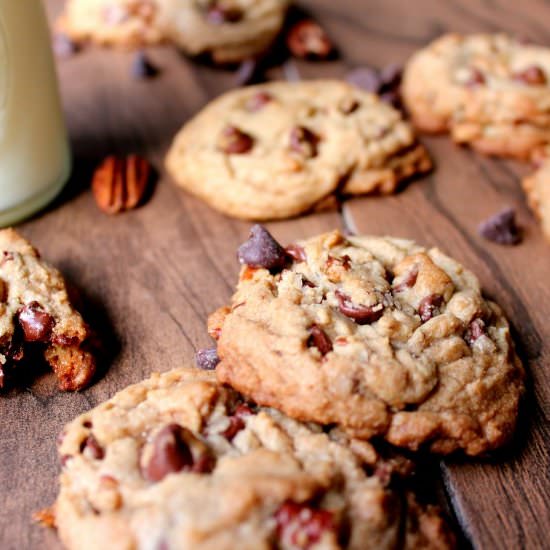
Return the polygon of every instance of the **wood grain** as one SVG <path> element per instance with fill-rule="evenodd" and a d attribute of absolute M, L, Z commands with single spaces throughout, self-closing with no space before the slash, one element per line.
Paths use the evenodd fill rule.
<path fill-rule="evenodd" d="M 0 549 L 60 548 L 54 534 L 31 524 L 31 513 L 53 502 L 56 492 L 57 463 L 54 438 L 66 421 L 155 370 L 165 371 L 190 361 L 196 349 L 210 344 L 204 328 L 206 315 L 229 298 L 238 273 L 234 250 L 246 237 L 249 224 L 225 218 L 176 188 L 162 174 L 162 157 L 176 129 L 212 97 L 234 86 L 234 72 L 192 62 L 167 46 L 149 52 L 162 73 L 152 81 L 136 82 L 130 75 L 132 54 L 91 48 L 58 64 L 63 97 L 75 158 L 74 175 L 63 197 L 45 213 L 20 228 L 41 249 L 43 256 L 62 269 L 82 293 L 86 311 L 109 345 L 110 355 L 105 358 L 105 372 L 94 386 L 79 394 L 59 394 L 52 374 L 43 375 L 30 387 L 11 391 L 0 399 L 0 494 L 4 505 L 0 518 Z M 410 185 L 396 197 L 349 200 L 341 213 L 324 213 L 268 225 L 277 237 L 285 243 L 342 225 L 366 232 L 411 237 L 427 245 L 438 245 L 476 271 L 489 294 L 503 305 L 513 322 L 521 352 L 531 373 L 531 392 L 525 404 L 519 436 L 513 447 L 488 462 L 448 460 L 441 465 L 450 500 L 475 548 L 547 548 L 549 473 L 549 349 L 550 329 L 546 320 L 550 305 L 548 250 L 519 190 L 518 175 L 526 169 L 513 163 L 488 160 L 452 146 L 445 138 L 425 140 L 439 163 L 434 174 Z M 444 31 L 508 30 L 549 44 L 550 38 L 545 27 L 550 8 L 544 1 L 470 0 L 362 1 L 311 0 L 299 3 L 322 21 L 339 47 L 340 61 L 297 64 L 302 77 L 341 76 L 352 66 L 404 61 L 412 51 Z M 161 177 L 151 201 L 137 211 L 109 218 L 97 210 L 88 188 L 91 167 L 107 153 L 143 153 L 160 169 Z M 483 241 L 475 233 L 478 222 L 504 205 L 516 206 L 526 233 L 524 245 L 506 249 Z M 62 0 L 47 0 L 51 17 L 58 11 Z M 283 74 L 279 66 L 267 71 L 271 79 Z"/>

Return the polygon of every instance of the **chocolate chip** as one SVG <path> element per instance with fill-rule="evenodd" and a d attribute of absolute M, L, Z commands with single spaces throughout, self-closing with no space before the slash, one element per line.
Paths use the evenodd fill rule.
<path fill-rule="evenodd" d="M 72 56 L 77 53 L 80 49 L 79 44 L 72 40 L 70 37 L 63 33 L 58 33 L 54 35 L 52 47 L 56 57 L 61 58 L 67 58 Z"/>
<path fill-rule="evenodd" d="M 333 46 L 327 34 L 319 24 L 310 19 L 304 19 L 294 24 L 290 29 L 286 38 L 287 47 L 294 56 L 300 58 L 311 58 L 324 59 L 330 56 L 333 51 Z"/>
<path fill-rule="evenodd" d="M 465 341 L 470 345 L 473 345 L 476 340 L 482 336 L 486 334 L 485 324 L 482 319 L 477 318 L 472 321 L 469 326 L 464 336 Z"/>
<path fill-rule="evenodd" d="M 400 282 L 393 287 L 393 291 L 397 293 L 402 292 L 414 286 L 416 282 L 418 275 L 419 271 L 417 266 L 414 266 L 401 280 Z"/>
<path fill-rule="evenodd" d="M 235 23 L 239 21 L 243 18 L 243 13 L 240 9 L 223 5 L 221 2 L 213 2 L 208 8 L 206 14 L 206 18 L 209 23 L 216 25 L 220 25 L 226 23 Z"/>
<path fill-rule="evenodd" d="M 542 86 L 547 84 L 547 78 L 545 72 L 539 66 L 533 65 L 521 71 L 517 72 L 513 75 L 514 80 L 522 82 L 528 85 L 535 86 Z"/>
<path fill-rule="evenodd" d="M 4 280 L 0 279 L 0 303 L 5 303 L 8 297 L 8 288 L 7 284 Z"/>
<path fill-rule="evenodd" d="M 307 258 L 304 248 L 299 245 L 295 244 L 289 244 L 285 249 L 286 254 L 292 258 L 295 261 L 299 263 L 301 262 L 305 262 Z"/>
<path fill-rule="evenodd" d="M 522 239 L 521 231 L 518 227 L 515 220 L 515 212 L 513 208 L 507 208 L 492 216 L 480 224 L 478 228 L 479 234 L 486 239 L 495 243 L 505 245 L 514 245 L 520 243 Z"/>
<path fill-rule="evenodd" d="M 338 106 L 338 110 L 344 115 L 348 115 L 356 111 L 360 107 L 360 103 L 352 97 L 347 97 L 340 102 Z"/>
<path fill-rule="evenodd" d="M 134 78 L 139 79 L 144 79 L 151 78 L 157 75 L 159 72 L 158 68 L 153 64 L 151 63 L 144 51 L 140 51 L 135 54 L 132 62 L 131 73 Z"/>
<path fill-rule="evenodd" d="M 339 309 L 341 313 L 350 318 L 360 325 L 369 324 L 375 322 L 383 315 L 384 309 L 383 304 L 379 303 L 372 306 L 359 305 L 353 304 L 350 297 L 339 291 L 336 291 L 336 296 L 339 303 Z"/>
<path fill-rule="evenodd" d="M 235 73 L 235 86 L 244 86 L 253 82 L 257 74 L 258 64 L 258 60 L 251 58 L 243 60 Z"/>
<path fill-rule="evenodd" d="M 331 341 L 327 334 L 317 325 L 315 324 L 310 327 L 310 335 L 307 343 L 308 347 L 316 347 L 323 356 L 334 349 Z"/>
<path fill-rule="evenodd" d="M 85 450 L 90 454 L 93 459 L 102 460 L 104 457 L 104 451 L 95 438 L 91 433 L 81 444 L 80 447 L 80 451 L 82 454 Z"/>
<path fill-rule="evenodd" d="M 439 309 L 443 302 L 443 297 L 438 294 L 430 294 L 422 299 L 419 304 L 418 308 L 418 312 L 422 321 L 422 322 L 426 322 L 435 316 L 439 314 Z"/>
<path fill-rule="evenodd" d="M 210 349 L 202 349 L 198 350 L 195 356 L 196 365 L 199 369 L 206 370 L 214 370 L 220 361 L 215 347 Z"/>
<path fill-rule="evenodd" d="M 318 150 L 319 137 L 309 129 L 303 126 L 297 126 L 292 129 L 290 135 L 290 148 L 294 151 L 307 158 L 312 158 L 317 156 Z"/>
<path fill-rule="evenodd" d="M 184 469 L 190 470 L 193 465 L 193 456 L 188 445 L 182 436 L 182 434 L 186 429 L 176 424 L 169 424 L 160 430 L 155 437 L 153 441 L 153 450 L 152 455 L 144 470 L 144 476 L 150 481 L 158 482 L 164 478 L 167 474 L 178 472 Z"/>
<path fill-rule="evenodd" d="M 349 83 L 363 90 L 373 93 L 378 93 L 383 85 L 378 70 L 370 67 L 360 67 L 355 69 L 354 69 L 347 74 L 346 79 Z"/>
<path fill-rule="evenodd" d="M 470 75 L 468 79 L 465 83 L 465 87 L 473 88 L 477 87 L 486 83 L 486 79 L 484 74 L 478 69 L 473 66 L 470 71 Z"/>
<path fill-rule="evenodd" d="M 273 100 L 273 96 L 269 93 L 265 91 L 260 90 L 253 95 L 248 100 L 246 104 L 246 109 L 250 112 L 256 112 L 260 110 L 267 104 Z"/>
<path fill-rule="evenodd" d="M 230 423 L 228 427 L 222 434 L 228 441 L 232 441 L 238 432 L 245 428 L 246 424 L 244 418 L 254 414 L 253 410 L 245 403 L 240 403 L 236 408 L 233 414 L 229 418 Z"/>
<path fill-rule="evenodd" d="M 400 86 L 402 78 L 403 70 L 402 66 L 398 64 L 392 63 L 382 68 L 379 72 L 379 76 L 381 83 L 382 87 L 381 91 L 390 90 L 396 90 Z"/>
<path fill-rule="evenodd" d="M 19 311 L 18 320 L 24 334 L 24 338 L 26 342 L 48 342 L 50 338 L 55 322 L 52 316 L 45 311 L 43 309 L 38 302 L 31 302 L 25 306 Z"/>
<path fill-rule="evenodd" d="M 327 510 L 320 510 L 306 504 L 287 501 L 279 508 L 275 514 L 275 518 L 277 529 L 277 536 L 282 543 L 281 546 L 290 547 L 306 550 L 319 541 L 326 531 L 334 531 L 336 527 L 334 522 L 333 513 Z"/>
<path fill-rule="evenodd" d="M 287 256 L 285 251 L 281 246 L 263 226 L 257 224 L 251 227 L 249 239 L 238 248 L 238 258 L 241 264 L 245 264 L 252 267 L 264 268 L 271 270 L 278 270 L 283 268 L 286 262 Z"/>
<path fill-rule="evenodd" d="M 218 148 L 223 152 L 227 154 L 243 154 L 247 153 L 252 149 L 254 142 L 252 137 L 234 126 L 228 126 L 223 130 L 218 142 Z"/>

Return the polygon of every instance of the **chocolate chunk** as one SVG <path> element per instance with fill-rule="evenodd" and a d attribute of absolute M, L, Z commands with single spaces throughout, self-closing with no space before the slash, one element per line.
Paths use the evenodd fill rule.
<path fill-rule="evenodd" d="M 238 248 L 238 258 L 241 264 L 245 264 L 252 267 L 265 268 L 271 270 L 278 270 L 283 268 L 286 262 L 287 256 L 286 252 L 281 246 L 263 226 L 257 224 L 251 227 L 249 239 Z"/>
<path fill-rule="evenodd" d="M 104 451 L 95 438 L 91 433 L 81 444 L 80 449 L 81 454 L 86 450 L 94 459 L 98 460 L 102 460 L 104 457 Z"/>
<path fill-rule="evenodd" d="M 486 83 L 486 79 L 484 74 L 478 69 L 472 66 L 468 80 L 464 83 L 466 87 L 473 88 L 477 87 Z"/>
<path fill-rule="evenodd" d="M 228 126 L 223 130 L 218 143 L 218 148 L 223 152 L 227 154 L 244 154 L 249 152 L 252 148 L 254 144 L 254 141 L 252 137 L 234 126 Z"/>
<path fill-rule="evenodd" d="M 50 338 L 55 322 L 52 316 L 45 311 L 38 302 L 31 302 L 22 308 L 19 312 L 18 318 L 19 324 L 23 331 L 25 342 L 48 342 Z"/>
<path fill-rule="evenodd" d="M 291 257 L 295 261 L 299 263 L 307 261 L 306 254 L 304 248 L 299 245 L 295 244 L 289 244 L 285 249 L 286 254 Z"/>
<path fill-rule="evenodd" d="M 217 352 L 217 348 L 211 348 L 209 349 L 202 349 L 198 350 L 195 356 L 196 365 L 199 369 L 206 370 L 214 370 L 220 361 Z"/>
<path fill-rule="evenodd" d="M 246 109 L 250 112 L 256 112 L 262 109 L 265 105 L 273 100 L 273 96 L 269 93 L 261 90 L 252 95 L 246 103 Z"/>
<path fill-rule="evenodd" d="M 167 474 L 178 472 L 184 469 L 190 470 L 193 465 L 193 456 L 189 447 L 182 435 L 186 429 L 176 424 L 171 424 L 166 426 L 158 432 L 153 441 L 153 452 L 151 457 L 144 470 L 144 476 L 150 481 L 156 482 L 162 480 Z"/>
<path fill-rule="evenodd" d="M 517 81 L 522 82 L 528 85 L 535 86 L 543 86 L 547 84 L 547 78 L 545 73 L 541 67 L 534 65 L 532 65 L 521 71 L 514 73 L 513 78 Z"/>
<path fill-rule="evenodd" d="M 235 23 L 239 21 L 243 18 L 243 13 L 239 8 L 227 6 L 219 2 L 214 2 L 209 5 L 206 14 L 206 18 L 209 23 L 216 25 L 220 25 L 226 23 Z"/>
<path fill-rule="evenodd" d="M 5 303 L 8 297 L 8 289 L 7 284 L 4 280 L 0 279 L 0 303 Z"/>
<path fill-rule="evenodd" d="M 320 540 L 326 531 L 334 531 L 336 528 L 334 521 L 333 513 L 327 510 L 320 510 L 306 504 L 287 501 L 278 510 L 275 515 L 275 519 L 277 527 L 277 537 L 282 542 L 281 547 L 291 547 L 305 550 L 309 548 Z"/>
<path fill-rule="evenodd" d="M 232 440 L 238 432 L 245 428 L 246 424 L 244 419 L 248 416 L 253 415 L 254 411 L 245 403 L 240 403 L 235 409 L 234 413 L 229 417 L 230 424 L 226 430 L 221 434 L 229 441 L 233 441 Z"/>
<path fill-rule="evenodd" d="M 53 38 L 53 45 L 52 43 L 53 50 L 57 58 L 67 58 L 79 52 L 80 48 L 79 44 L 73 41 L 70 37 L 63 33 L 56 33 Z"/>
<path fill-rule="evenodd" d="M 334 349 L 331 341 L 329 337 L 318 325 L 315 324 L 310 327 L 310 335 L 308 341 L 308 347 L 316 347 L 323 356 Z"/>
<path fill-rule="evenodd" d="M 507 208 L 492 216 L 480 224 L 478 228 L 479 234 L 486 239 L 495 243 L 505 245 L 514 245 L 520 243 L 522 239 L 521 231 L 518 227 L 515 220 L 515 212 L 513 208 Z"/>
<path fill-rule="evenodd" d="M 139 79 L 144 79 L 151 78 L 157 75 L 159 72 L 158 68 L 153 64 L 151 63 L 144 51 L 138 51 L 134 56 L 132 63 L 131 73 L 134 78 Z"/>
<path fill-rule="evenodd" d="M 422 322 L 426 322 L 435 316 L 439 314 L 439 309 L 443 302 L 443 297 L 438 294 L 430 294 L 422 299 L 419 304 L 418 308 L 418 312 L 422 321 Z"/>
<path fill-rule="evenodd" d="M 310 19 L 304 19 L 294 24 L 290 29 L 286 38 L 287 47 L 294 56 L 300 58 L 308 58 L 325 59 L 330 56 L 333 51 L 333 46 L 327 34 L 319 24 Z"/>
<path fill-rule="evenodd" d="M 290 137 L 290 148 L 301 155 L 306 158 L 312 158 L 317 156 L 318 150 L 319 137 L 309 129 L 303 126 L 296 126 L 291 130 Z"/>
<path fill-rule="evenodd" d="M 473 345 L 476 340 L 482 336 L 486 334 L 485 324 L 482 319 L 477 318 L 472 321 L 469 326 L 464 336 L 465 341 L 470 345 Z"/>
<path fill-rule="evenodd" d="M 369 324 L 375 322 L 383 315 L 384 309 L 383 304 L 379 303 L 372 306 L 359 305 L 353 304 L 350 297 L 339 291 L 336 291 L 336 296 L 339 303 L 339 309 L 341 313 L 350 318 L 360 325 Z"/>
<path fill-rule="evenodd" d="M 418 275 L 419 271 L 417 266 L 414 266 L 401 280 L 400 282 L 393 287 L 393 291 L 398 293 L 406 290 L 414 286 L 416 282 Z"/>

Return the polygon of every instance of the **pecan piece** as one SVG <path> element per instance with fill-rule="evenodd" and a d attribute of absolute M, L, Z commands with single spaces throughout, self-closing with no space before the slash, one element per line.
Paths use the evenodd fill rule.
<path fill-rule="evenodd" d="M 294 56 L 300 58 L 311 58 L 326 59 L 333 51 L 333 46 L 327 34 L 319 24 L 310 19 L 304 19 L 294 24 L 289 31 L 286 38 L 287 47 Z"/>
<path fill-rule="evenodd" d="M 98 207 L 107 214 L 116 214 L 137 207 L 143 199 L 147 190 L 151 172 L 148 161 L 137 155 L 130 155 L 126 157 L 118 157 L 113 155 L 106 158 L 95 171 L 92 183 L 92 191 Z"/>

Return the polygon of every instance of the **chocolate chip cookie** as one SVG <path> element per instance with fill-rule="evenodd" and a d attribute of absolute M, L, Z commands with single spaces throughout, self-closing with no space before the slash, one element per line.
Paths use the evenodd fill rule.
<path fill-rule="evenodd" d="M 54 509 L 59 534 L 66 547 L 82 550 L 95 548 L 216 549 L 342 549 L 453 548 L 453 537 L 435 508 L 419 506 L 410 493 L 406 499 L 388 481 L 395 463 L 383 460 L 371 444 L 350 439 L 334 430 L 326 432 L 318 425 L 300 423 L 273 409 L 258 407 L 227 387 L 217 384 L 215 373 L 185 368 L 158 375 L 132 386 L 70 423 L 60 436 L 59 453 L 63 467 L 60 479 L 60 491 Z"/>
<path fill-rule="evenodd" d="M 4 387 L 10 378 L 31 374 L 39 368 L 41 359 L 47 361 L 57 376 L 61 390 L 78 390 L 87 385 L 94 375 L 96 364 L 91 348 L 91 333 L 81 316 L 70 303 L 65 283 L 59 271 L 41 260 L 35 248 L 12 229 L 0 230 L 0 388 Z"/>
<path fill-rule="evenodd" d="M 277 82 L 230 91 L 210 104 L 181 130 L 168 153 L 166 165 L 175 182 L 227 215 L 248 219 L 270 219 L 291 217 L 312 209 L 316 204 L 337 192 L 353 194 L 394 192 L 399 182 L 415 174 L 431 169 L 431 161 L 424 147 L 418 143 L 410 126 L 395 109 L 379 100 L 376 96 L 340 81 L 320 80 L 294 83 Z"/>
<path fill-rule="evenodd" d="M 281 29 L 288 5 L 289 0 L 75 0 L 68 0 L 57 27 L 75 41 L 92 40 L 98 44 L 137 47 L 171 40 L 189 54 L 194 55 L 209 53 L 214 61 L 221 63 L 236 62 L 257 55 L 269 47 Z"/>
<path fill-rule="evenodd" d="M 416 127 L 427 132 L 450 132 L 455 142 L 467 144 L 484 153 L 522 158 L 528 158 L 536 149 L 550 143 L 550 49 L 522 42 L 505 34 L 477 34 L 469 35 L 447 34 L 414 55 L 406 66 L 402 87 L 403 99 Z"/>
<path fill-rule="evenodd" d="M 154 44 L 164 41 L 167 33 L 166 29 L 172 15 L 166 0 L 66 0 L 64 11 L 59 20 L 57 28 L 72 39 L 79 42 L 89 40 L 102 45 L 133 47 Z"/>
<path fill-rule="evenodd" d="M 357 438 L 383 437 L 392 444 L 414 450 L 422 447 L 444 454 L 460 449 L 473 456 L 507 443 L 514 429 L 520 397 L 524 390 L 524 371 L 511 343 L 508 323 L 498 305 L 483 298 L 478 280 L 469 270 L 437 249 L 426 249 L 409 240 L 365 236 L 345 237 L 336 231 L 282 248 L 262 226 L 254 226 L 250 240 L 239 249 L 239 259 L 243 264 L 238 285 L 229 307 L 220 309 L 209 320 L 209 333 L 218 340 L 219 365 L 215 368 L 219 379 L 263 405 L 275 407 L 298 419 L 338 425 Z"/>
<path fill-rule="evenodd" d="M 523 179 L 523 187 L 526 194 L 528 203 L 540 221 L 545 237 L 550 241 L 550 158 L 548 157 L 539 160 L 537 169 L 534 173 Z"/>

